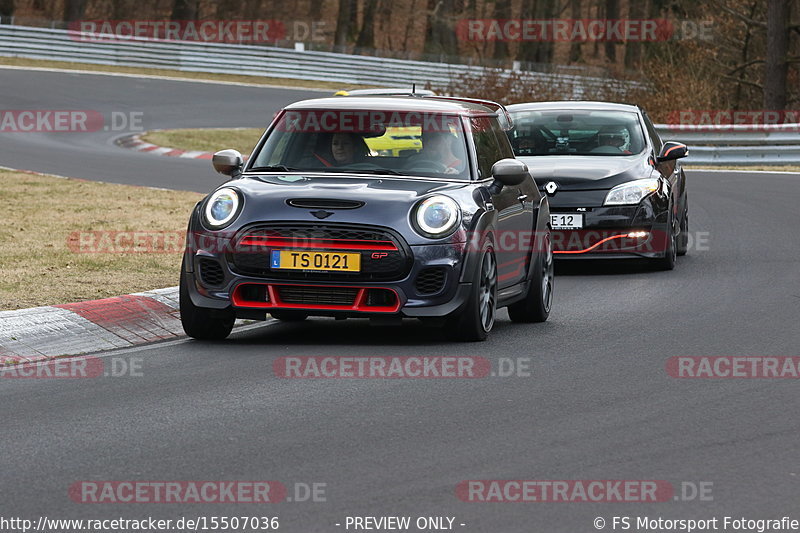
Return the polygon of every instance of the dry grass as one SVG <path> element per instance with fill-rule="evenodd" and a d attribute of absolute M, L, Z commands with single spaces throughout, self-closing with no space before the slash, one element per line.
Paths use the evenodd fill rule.
<path fill-rule="evenodd" d="M 54 68 L 74 70 L 87 70 L 101 72 L 121 73 L 160 76 L 180 79 L 218 81 L 266 85 L 300 89 L 305 88 L 328 89 L 334 92 L 343 89 L 370 88 L 374 86 L 344 84 L 336 82 L 301 80 L 255 76 L 182 71 L 167 69 L 145 68 L 56 61 L 8 57 L 0 57 L 0 65 L 25 66 L 44 68 Z"/>
<path fill-rule="evenodd" d="M 11 171 L 0 170 L 0 185 L 6 205 L 27 206 L 16 210 L 11 222 L 0 229 L 0 309 L 13 309 L 94 299 L 177 285 L 181 258 L 182 236 L 192 207 L 203 195 L 197 193 L 159 190 L 140 187 L 93 182 Z M 130 232 L 170 232 L 178 241 L 169 253 L 80 253 L 75 240 L 69 245 L 69 238 L 79 238 L 80 233 L 89 231 Z"/>
<path fill-rule="evenodd" d="M 251 153 L 264 130 L 256 128 L 234 128 L 230 129 L 184 129 L 151 131 L 142 136 L 142 140 L 156 145 L 192 151 L 215 152 L 224 149 L 233 148 L 246 155 Z"/>

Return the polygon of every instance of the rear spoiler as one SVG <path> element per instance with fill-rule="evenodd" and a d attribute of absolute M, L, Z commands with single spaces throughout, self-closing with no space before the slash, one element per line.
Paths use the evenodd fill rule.
<path fill-rule="evenodd" d="M 430 99 L 456 101 L 483 105 L 492 109 L 497 113 L 500 124 L 504 131 L 510 131 L 513 127 L 513 122 L 509 113 L 503 105 L 494 101 L 482 99 L 445 96 L 426 96 L 423 98 Z"/>

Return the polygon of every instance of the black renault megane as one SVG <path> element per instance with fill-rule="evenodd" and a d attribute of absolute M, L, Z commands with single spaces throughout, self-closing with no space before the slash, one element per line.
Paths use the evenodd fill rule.
<path fill-rule="evenodd" d="M 335 97 L 294 103 L 276 116 L 245 165 L 239 152 L 228 149 L 213 155 L 214 169 L 232 178 L 197 204 L 190 218 L 180 284 L 180 316 L 188 336 L 216 340 L 228 336 L 236 318 L 302 320 L 309 316 L 364 317 L 392 323 L 409 316 L 440 326 L 459 340 L 484 340 L 492 328 L 497 308 L 507 307 L 512 321 L 537 323 L 548 319 L 553 299 L 553 262 L 548 201 L 539 191 L 525 164 L 515 158 L 503 125 L 510 125 L 505 108 L 492 102 L 434 97 Z M 419 140 L 419 146 L 407 143 L 409 136 Z"/>
<path fill-rule="evenodd" d="M 514 126 L 508 133 L 516 156 L 528 165 L 541 191 L 550 201 L 554 254 L 559 259 L 594 258 L 648 258 L 656 267 L 668 270 L 674 268 L 677 256 L 686 254 L 688 246 L 688 197 L 685 176 L 679 159 L 688 155 L 687 146 L 677 142 L 662 142 L 647 114 L 638 106 L 601 102 L 576 102 L 517 103 L 508 107 Z"/>

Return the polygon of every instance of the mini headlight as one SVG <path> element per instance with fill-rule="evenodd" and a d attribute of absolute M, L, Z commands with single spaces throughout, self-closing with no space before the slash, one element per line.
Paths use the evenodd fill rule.
<path fill-rule="evenodd" d="M 642 179 L 621 184 L 611 189 L 604 200 L 604 205 L 633 205 L 637 204 L 648 195 L 659 189 L 659 183 L 657 179 Z"/>
<path fill-rule="evenodd" d="M 418 231 L 425 236 L 431 236 L 438 237 L 443 236 L 455 228 L 458 223 L 460 210 L 457 203 L 452 198 L 441 195 L 435 195 L 425 199 L 418 203 L 415 209 L 413 217 Z"/>
<path fill-rule="evenodd" d="M 225 187 L 215 191 L 209 198 L 205 205 L 205 220 L 208 225 L 213 228 L 219 228 L 229 223 L 235 218 L 239 211 L 240 201 L 239 193 L 234 189 Z"/>

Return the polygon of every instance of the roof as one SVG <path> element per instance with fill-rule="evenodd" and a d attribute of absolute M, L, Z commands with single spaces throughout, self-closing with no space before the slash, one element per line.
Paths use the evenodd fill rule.
<path fill-rule="evenodd" d="M 506 107 L 510 113 L 522 111 L 545 110 L 591 110 L 616 111 L 639 112 L 638 106 L 633 105 L 609 102 L 593 101 L 556 101 L 552 102 L 536 102 L 513 104 Z"/>
<path fill-rule="evenodd" d="M 495 110 L 479 103 L 444 99 L 439 97 L 435 98 L 396 96 L 387 97 L 369 96 L 361 97 L 351 96 L 346 98 L 338 97 L 321 98 L 299 101 L 287 106 L 285 110 L 373 110 L 380 111 L 417 112 L 469 115 L 484 114 L 493 116 L 497 114 Z"/>

